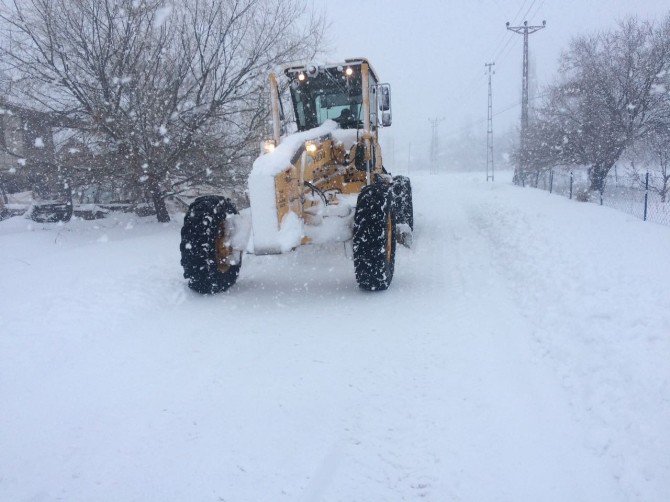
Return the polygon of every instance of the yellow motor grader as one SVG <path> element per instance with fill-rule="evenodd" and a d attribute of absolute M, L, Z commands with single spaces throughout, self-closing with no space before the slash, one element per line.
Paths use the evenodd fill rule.
<path fill-rule="evenodd" d="M 396 240 L 407 246 L 411 245 L 413 222 L 411 186 L 408 177 L 392 175 L 384 168 L 378 129 L 392 125 L 390 84 L 382 83 L 366 59 L 357 58 L 334 64 L 291 64 L 283 68 L 282 86 L 274 73 L 269 76 L 274 138 L 263 142 L 261 155 L 255 161 L 248 180 L 250 208 L 239 213 L 230 200 L 221 196 L 204 196 L 195 200 L 186 213 L 181 233 L 181 263 L 190 288 L 200 293 L 211 294 L 226 290 L 236 283 L 245 251 L 258 255 L 287 253 L 302 245 L 339 241 L 351 246 L 357 283 L 364 290 L 384 290 L 389 287 L 394 273 Z M 289 121 L 285 115 L 279 88 L 288 89 L 295 121 Z"/>

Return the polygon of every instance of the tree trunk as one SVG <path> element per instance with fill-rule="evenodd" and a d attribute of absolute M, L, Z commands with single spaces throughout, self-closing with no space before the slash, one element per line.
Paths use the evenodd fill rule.
<path fill-rule="evenodd" d="M 165 200 L 159 186 L 157 182 L 152 181 L 150 185 L 150 192 L 156 213 L 157 221 L 162 223 L 166 223 L 170 221 L 170 217 L 166 207 Z"/>
<path fill-rule="evenodd" d="M 609 171 L 613 165 L 613 163 L 608 165 L 602 164 L 594 164 L 588 171 L 590 184 L 589 191 L 597 191 L 602 194 L 604 191 L 606 178 Z"/>
<path fill-rule="evenodd" d="M 525 174 L 519 166 L 518 165 L 515 169 L 513 179 L 513 184 L 520 186 L 525 186 Z"/>

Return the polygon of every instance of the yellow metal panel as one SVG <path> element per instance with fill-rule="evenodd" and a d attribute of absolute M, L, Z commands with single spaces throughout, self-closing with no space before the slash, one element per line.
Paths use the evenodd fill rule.
<path fill-rule="evenodd" d="M 290 168 L 283 171 L 275 177 L 275 192 L 278 222 L 279 226 L 285 216 L 290 210 L 300 217 L 302 217 L 302 213 L 301 192 L 299 186 L 299 174 L 296 166 L 291 166 Z"/>

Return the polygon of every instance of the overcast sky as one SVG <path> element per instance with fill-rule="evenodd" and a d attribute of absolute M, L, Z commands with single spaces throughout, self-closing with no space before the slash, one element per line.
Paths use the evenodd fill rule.
<path fill-rule="evenodd" d="M 520 115 L 522 36 L 506 30 L 505 21 L 521 25 L 526 18 L 533 26 L 547 20 L 547 28 L 530 36 L 531 59 L 540 86 L 556 73 L 558 56 L 573 36 L 615 26 L 616 21 L 632 13 L 646 19 L 661 19 L 670 9 L 669 0 L 461 0 L 314 0 L 316 6 L 326 10 L 332 23 L 330 32 L 333 59 L 359 56 L 368 57 L 382 80 L 392 84 L 394 123 L 389 131 L 395 139 L 397 156 L 406 155 L 409 140 L 417 154 L 427 151 L 430 138 L 429 117 L 445 117 L 440 126 L 441 137 L 457 135 L 468 125 L 485 132 L 487 89 L 484 62 L 495 61 L 494 94 L 494 130 L 503 130 L 516 123 Z"/>

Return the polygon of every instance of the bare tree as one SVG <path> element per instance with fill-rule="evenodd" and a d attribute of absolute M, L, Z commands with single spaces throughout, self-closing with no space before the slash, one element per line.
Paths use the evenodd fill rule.
<path fill-rule="evenodd" d="M 273 66 L 298 58 L 312 57 L 322 44 L 323 24 L 320 18 L 295 14 L 306 11 L 298 0 L 189 0 L 171 3 L 165 0 L 14 0 L 13 6 L 0 14 L 12 43 L 5 44 L 4 59 L 18 81 L 13 95 L 75 122 L 81 130 L 100 137 L 113 160 L 109 167 L 129 182 L 142 185 L 154 204 L 159 221 L 169 221 L 165 196 L 228 168 L 249 153 L 262 128 L 267 111 L 263 106 L 264 76 Z"/>
<path fill-rule="evenodd" d="M 532 144 L 541 158 L 548 163 L 589 165 L 590 190 L 603 192 L 607 174 L 630 144 L 647 135 L 659 121 L 664 109 L 659 94 L 654 90 L 661 84 L 663 75 L 670 67 L 670 15 L 659 26 L 633 18 L 621 22 L 617 30 L 575 39 L 562 57 L 561 71 L 564 76 L 561 81 L 547 90 L 548 99 L 540 111 L 540 117 Z"/>

